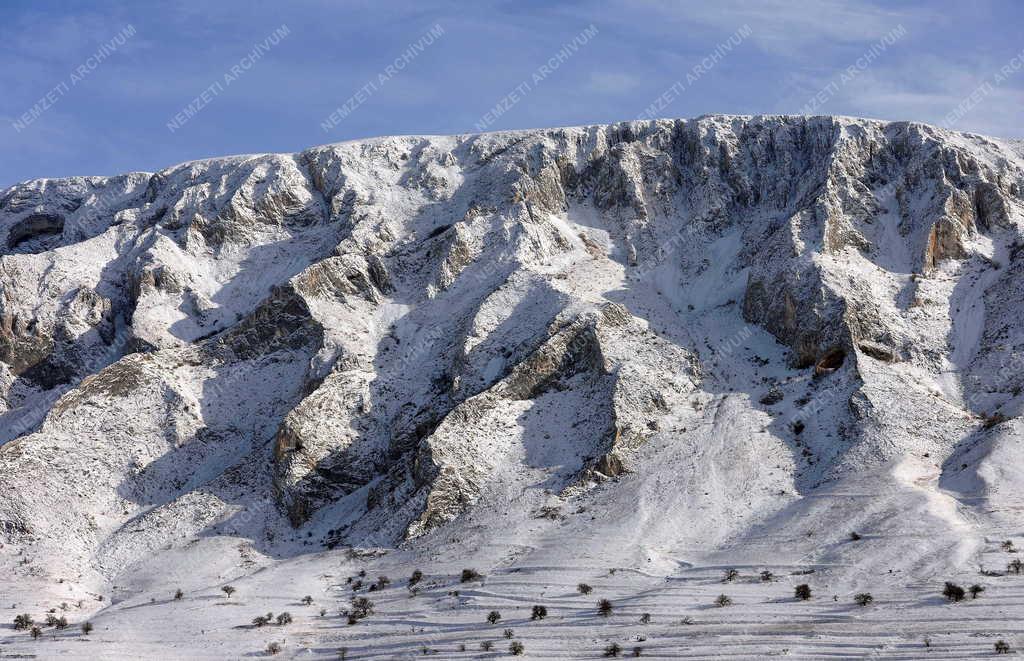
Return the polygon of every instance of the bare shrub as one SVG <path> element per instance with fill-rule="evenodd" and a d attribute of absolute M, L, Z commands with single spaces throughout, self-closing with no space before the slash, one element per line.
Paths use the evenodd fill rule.
<path fill-rule="evenodd" d="M 365 618 L 374 613 L 374 603 L 366 597 L 354 597 L 351 602 L 352 609 L 351 607 L 350 615 L 354 616 L 357 620 Z"/>
<path fill-rule="evenodd" d="M 958 602 L 964 599 L 965 595 L 965 590 L 961 587 L 951 582 L 946 582 L 942 593 L 949 601 Z"/>
<path fill-rule="evenodd" d="M 869 593 L 858 593 L 854 598 L 855 603 L 862 607 L 870 605 L 873 601 L 873 596 Z"/>

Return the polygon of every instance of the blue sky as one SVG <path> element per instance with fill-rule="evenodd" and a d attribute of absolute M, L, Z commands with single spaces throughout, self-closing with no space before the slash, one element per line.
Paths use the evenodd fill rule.
<path fill-rule="evenodd" d="M 812 106 L 813 112 L 923 121 L 1001 137 L 1024 138 L 1024 3 L 1013 1 L 930 2 L 734 1 L 671 2 L 667 0 L 588 2 L 417 2 L 225 1 L 149 3 L 2 2 L 0 8 L 5 37 L 0 44 L 0 188 L 29 178 L 155 170 L 187 160 L 238 153 L 299 150 L 314 145 L 376 135 L 474 132 L 483 122 L 488 130 L 590 124 L 637 118 L 653 106 L 660 117 L 692 117 L 707 113 L 798 113 Z M 191 117 L 173 131 L 167 126 L 192 103 Z M 428 38 L 437 25 L 444 33 Z"/>

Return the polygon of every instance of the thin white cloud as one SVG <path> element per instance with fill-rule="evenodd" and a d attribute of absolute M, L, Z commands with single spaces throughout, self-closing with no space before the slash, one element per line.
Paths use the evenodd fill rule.
<path fill-rule="evenodd" d="M 961 59 L 956 62 L 930 55 L 913 55 L 879 62 L 838 87 L 835 92 L 816 113 L 869 116 L 895 120 L 910 120 L 944 126 L 948 116 L 982 85 L 989 84 L 977 103 L 973 103 L 949 128 L 1001 137 L 1017 137 L 1021 135 L 1021 109 L 1024 98 L 1024 69 L 997 84 L 994 77 L 1004 63 L 987 59 Z M 779 104 L 780 111 L 797 113 L 810 96 L 837 79 L 834 75 L 810 76 L 795 77 L 789 93 Z"/>
<path fill-rule="evenodd" d="M 630 0 L 629 13 L 645 12 L 651 17 L 651 30 L 678 29 L 680 25 L 698 25 L 717 29 L 728 34 L 747 23 L 754 30 L 750 38 L 762 49 L 776 55 L 806 55 L 809 48 L 818 45 L 854 44 L 874 40 L 900 24 L 909 25 L 915 23 L 942 20 L 941 14 L 920 8 L 889 9 L 884 6 L 862 1 L 812 0 L 793 2 L 786 0 L 763 0 L 759 2 L 747 2 L 743 0 L 722 0 L 712 3 L 680 3 L 667 0 Z"/>

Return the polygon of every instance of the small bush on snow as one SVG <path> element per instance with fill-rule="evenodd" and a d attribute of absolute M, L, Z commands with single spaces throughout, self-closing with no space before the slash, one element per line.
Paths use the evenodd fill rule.
<path fill-rule="evenodd" d="M 873 602 L 873 596 L 869 593 L 860 593 L 854 596 L 854 602 L 861 606 L 867 606 Z"/>
<path fill-rule="evenodd" d="M 949 601 L 958 602 L 964 599 L 965 595 L 965 591 L 962 587 L 951 582 L 946 582 L 942 593 Z"/>

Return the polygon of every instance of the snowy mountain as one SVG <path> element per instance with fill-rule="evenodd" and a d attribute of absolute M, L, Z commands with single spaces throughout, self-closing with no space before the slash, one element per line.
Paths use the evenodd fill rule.
<path fill-rule="evenodd" d="M 9 627 L 0 631 L 0 652 L 87 658 L 233 658 L 256 654 L 277 640 L 285 657 L 403 658 L 432 650 L 446 659 L 507 654 L 506 625 L 534 658 L 593 658 L 613 643 L 655 658 L 785 655 L 799 657 L 965 658 L 990 654 L 997 638 L 1023 647 L 1024 578 L 1007 569 L 1022 544 L 1024 404 L 1024 147 L 1013 143 L 916 124 L 833 117 L 709 116 L 698 119 L 444 137 L 392 137 L 328 145 L 298 152 L 195 161 L 153 173 L 31 181 L 0 192 L 0 582 L 8 617 L 27 612 L 38 622 L 62 603 L 73 628 L 43 629 L 40 641 Z M 344 615 L 360 570 L 392 577 L 374 588 L 375 613 L 349 627 Z M 984 586 L 978 598 L 955 604 L 941 595 L 945 581 Z M 293 624 L 249 627 L 253 616 L 289 609 Z M 417 568 L 427 574 L 413 598 L 405 579 Z M 815 597 L 795 601 L 794 585 L 808 583 Z M 599 597 L 616 605 L 608 618 L 595 611 Z M 547 605 L 549 617 L 528 619 L 533 604 Z M 486 577 L 459 583 L 464 567 Z M 872 593 L 869 607 L 852 603 L 858 593 Z"/>

